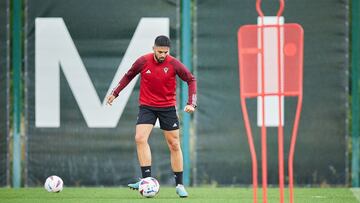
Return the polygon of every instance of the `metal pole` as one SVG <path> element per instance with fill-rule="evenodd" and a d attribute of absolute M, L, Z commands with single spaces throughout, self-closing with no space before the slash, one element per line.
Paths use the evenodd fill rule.
<path fill-rule="evenodd" d="M 360 32 L 359 28 L 360 18 L 360 5 L 359 0 L 352 0 L 352 53 L 351 51 L 352 57 L 352 62 L 351 60 L 352 68 L 352 126 L 352 175 L 351 173 L 352 179 L 352 187 L 359 187 L 359 74 L 358 70 L 359 68 L 359 56 L 360 58 L 359 51 L 360 47 L 359 42 L 359 38 Z"/>
<path fill-rule="evenodd" d="M 192 65 L 191 61 L 192 57 L 192 43 L 191 38 L 192 40 L 191 25 L 191 0 L 182 0 L 181 22 L 181 57 L 182 61 L 187 68 L 192 72 Z M 190 124 L 190 115 L 187 113 L 183 113 L 183 119 L 182 134 L 183 138 L 182 147 L 184 158 L 184 184 L 189 186 L 190 182 Z M 187 85 L 182 81 L 181 90 L 181 110 L 186 106 L 188 89 Z"/>
<path fill-rule="evenodd" d="M 13 161 L 13 171 L 12 180 L 14 188 L 19 188 L 21 184 L 21 146 L 20 131 L 21 109 L 21 76 L 22 54 L 22 34 L 21 36 L 22 30 L 21 31 L 22 23 L 22 0 L 13 0 L 12 30 L 12 57 L 13 79 Z"/>

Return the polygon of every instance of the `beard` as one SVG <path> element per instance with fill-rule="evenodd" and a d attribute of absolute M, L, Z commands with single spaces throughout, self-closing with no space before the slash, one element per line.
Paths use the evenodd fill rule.
<path fill-rule="evenodd" d="M 156 60 L 160 63 L 164 62 L 165 58 L 165 57 L 158 58 L 155 54 L 155 56 Z"/>

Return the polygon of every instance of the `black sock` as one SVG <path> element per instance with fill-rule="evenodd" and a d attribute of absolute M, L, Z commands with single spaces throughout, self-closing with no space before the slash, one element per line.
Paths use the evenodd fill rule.
<path fill-rule="evenodd" d="M 179 184 L 183 184 L 183 172 L 182 171 L 180 172 L 174 172 L 174 176 L 176 184 L 176 186 Z"/>
<path fill-rule="evenodd" d="M 151 176 L 151 166 L 142 166 L 141 169 L 142 174 L 142 178 L 152 177 Z"/>

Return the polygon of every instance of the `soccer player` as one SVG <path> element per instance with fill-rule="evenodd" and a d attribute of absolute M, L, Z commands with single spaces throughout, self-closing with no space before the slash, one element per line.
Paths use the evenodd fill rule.
<path fill-rule="evenodd" d="M 196 107 L 196 79 L 180 61 L 169 55 L 170 47 L 170 39 L 166 36 L 161 35 L 156 37 L 153 48 L 153 52 L 142 56 L 136 60 L 130 69 L 125 75 L 107 98 L 107 102 L 110 106 L 114 100 L 127 85 L 137 74 L 141 75 L 140 83 L 139 110 L 136 128 L 135 140 L 137 149 L 138 158 L 142 173 L 142 178 L 151 177 L 151 151 L 148 143 L 148 139 L 157 119 L 159 119 L 160 127 L 163 131 L 166 141 L 170 151 L 171 165 L 174 174 L 176 185 L 176 193 L 183 198 L 189 196 L 183 185 L 183 157 L 180 145 L 179 126 L 179 122 L 176 110 L 176 75 L 180 77 L 183 81 L 187 82 L 189 88 L 187 104 L 183 110 L 188 113 L 194 112 Z M 139 182 L 127 185 L 131 188 L 137 190 L 139 187 Z"/>

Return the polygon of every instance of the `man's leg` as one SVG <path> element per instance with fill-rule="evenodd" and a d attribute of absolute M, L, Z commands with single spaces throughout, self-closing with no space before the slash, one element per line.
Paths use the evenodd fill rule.
<path fill-rule="evenodd" d="M 181 148 L 180 143 L 179 129 L 175 130 L 168 131 L 164 130 L 164 135 L 166 139 L 170 152 L 172 169 L 174 173 L 176 185 L 176 191 L 179 196 L 183 198 L 188 196 L 188 194 L 185 189 L 183 185 L 183 157 Z"/>
<path fill-rule="evenodd" d="M 151 165 L 151 152 L 150 147 L 148 143 L 148 139 L 153 128 L 153 125 L 151 124 L 139 124 L 137 125 L 136 126 L 136 130 L 135 141 L 137 149 L 138 159 L 141 167 L 142 166 L 147 166 Z"/>
<path fill-rule="evenodd" d="M 142 178 L 151 177 L 151 152 L 150 147 L 148 143 L 148 139 L 152 130 L 153 126 L 152 124 L 137 124 L 136 127 L 135 141 L 137 149 L 138 158 L 141 169 L 142 174 Z M 139 187 L 139 182 L 136 183 L 130 184 L 127 185 L 132 189 L 138 189 Z"/>
<path fill-rule="evenodd" d="M 174 172 L 182 172 L 183 170 L 183 159 L 182 152 L 180 144 L 180 140 L 179 131 L 177 128 L 177 130 L 173 130 L 169 131 L 164 130 L 164 135 L 170 151 L 171 159 L 171 165 Z"/>

